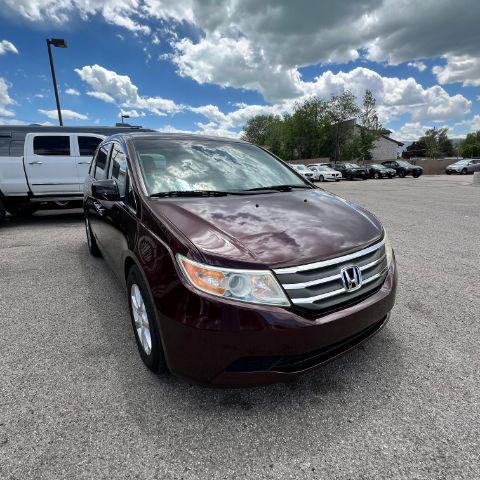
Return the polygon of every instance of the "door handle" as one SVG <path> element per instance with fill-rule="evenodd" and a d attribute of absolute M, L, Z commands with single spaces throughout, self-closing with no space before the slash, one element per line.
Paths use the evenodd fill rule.
<path fill-rule="evenodd" d="M 41 165 L 43 162 L 37 160 L 35 161 L 29 162 L 30 165 Z"/>
<path fill-rule="evenodd" d="M 101 216 L 105 215 L 106 209 L 101 203 L 94 201 L 96 202 L 93 202 L 94 207 L 97 213 Z"/>
<path fill-rule="evenodd" d="M 88 165 L 92 162 L 88 161 L 80 161 L 82 162 L 78 162 L 78 164 L 84 165 Z"/>

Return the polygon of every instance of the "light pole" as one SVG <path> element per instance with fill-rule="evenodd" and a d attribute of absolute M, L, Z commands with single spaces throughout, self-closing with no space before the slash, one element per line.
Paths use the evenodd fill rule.
<path fill-rule="evenodd" d="M 126 117 L 127 119 L 130 118 L 130 115 L 125 115 L 121 114 L 121 123 L 123 126 L 124 122 L 125 121 L 123 121 Z"/>
<path fill-rule="evenodd" d="M 64 39 L 57 39 L 54 38 L 50 39 L 46 39 L 47 46 L 49 57 L 52 79 L 55 96 L 58 115 L 59 121 L 60 126 L 63 126 L 63 122 L 62 117 L 60 105 L 58 90 L 55 73 L 52 54 L 51 49 L 51 44 L 55 47 L 62 48 L 67 48 L 67 45 Z"/>

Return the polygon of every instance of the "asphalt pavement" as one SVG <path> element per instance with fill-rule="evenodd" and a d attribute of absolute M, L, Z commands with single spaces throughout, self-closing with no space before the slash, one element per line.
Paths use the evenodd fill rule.
<path fill-rule="evenodd" d="M 437 177 L 357 181 L 321 185 L 375 212 L 386 227 L 396 252 L 400 281 L 397 302 L 388 325 L 378 335 L 358 349 L 292 383 L 244 389 L 217 389 L 195 386 L 170 375 L 155 376 L 144 367 L 138 355 L 127 311 L 126 296 L 103 260 L 89 256 L 80 212 L 40 213 L 27 220 L 8 219 L 0 228 L 0 479 L 12 479 L 372 479 L 480 479 L 480 353 L 480 187 L 471 186 L 471 177 Z"/>

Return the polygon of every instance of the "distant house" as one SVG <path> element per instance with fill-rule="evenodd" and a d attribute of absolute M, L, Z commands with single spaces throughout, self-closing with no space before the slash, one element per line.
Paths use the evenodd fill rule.
<path fill-rule="evenodd" d="M 375 141 L 374 147 L 372 151 L 372 162 L 380 162 L 382 161 L 396 159 L 398 155 L 398 149 L 405 144 L 390 137 L 391 131 L 384 129 L 382 134 L 379 139 Z M 342 123 L 344 129 L 353 129 L 353 135 L 359 135 L 360 131 L 363 127 L 357 124 L 356 119 L 352 119 Z"/>

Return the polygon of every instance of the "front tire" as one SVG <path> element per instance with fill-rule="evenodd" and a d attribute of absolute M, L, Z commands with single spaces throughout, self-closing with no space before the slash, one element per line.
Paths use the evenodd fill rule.
<path fill-rule="evenodd" d="M 127 281 L 127 286 L 129 309 L 135 337 L 140 356 L 147 367 L 154 373 L 161 373 L 166 371 L 167 367 L 164 354 L 159 331 L 157 325 L 154 305 L 149 293 L 148 289 L 138 267 L 132 266 L 128 274 Z"/>
<path fill-rule="evenodd" d="M 101 253 L 98 247 L 98 245 L 91 229 L 90 221 L 89 220 L 87 216 L 85 214 L 85 225 L 87 241 L 88 249 L 91 255 L 95 257 L 101 257 Z"/>
<path fill-rule="evenodd" d="M 398 176 L 401 178 L 405 178 L 406 174 L 404 170 L 400 170 L 398 173 Z"/>
<path fill-rule="evenodd" d="M 320 182 L 324 182 L 324 178 L 322 174 L 321 176 L 320 174 L 318 182 L 319 181 Z"/>
<path fill-rule="evenodd" d="M 468 172 L 467 168 L 463 168 L 461 172 L 462 175 L 466 175 Z"/>
<path fill-rule="evenodd" d="M 380 174 L 379 172 L 375 172 L 374 174 L 374 178 L 376 179 L 380 179 Z"/>

